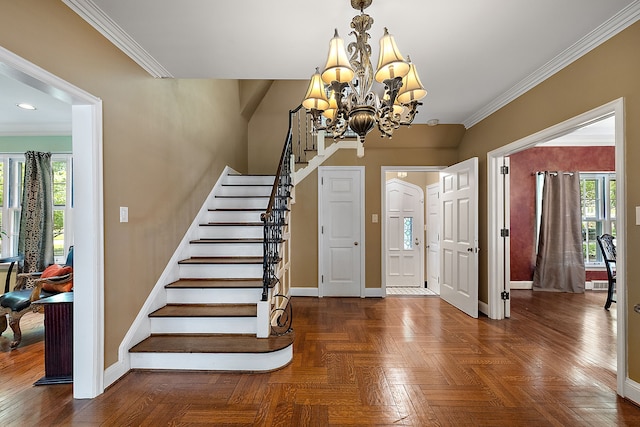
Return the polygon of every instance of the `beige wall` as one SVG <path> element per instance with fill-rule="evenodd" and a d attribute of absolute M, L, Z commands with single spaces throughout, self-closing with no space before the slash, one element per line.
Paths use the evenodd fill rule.
<path fill-rule="evenodd" d="M 628 331 L 627 341 L 629 346 L 628 360 L 630 378 L 640 382 L 640 316 L 632 311 L 633 305 L 640 302 L 640 263 L 636 262 L 640 249 L 640 227 L 635 225 L 635 206 L 640 205 L 640 169 L 636 166 L 640 160 L 640 65 L 638 50 L 640 43 L 640 22 L 638 22 L 514 101 L 467 131 L 460 146 L 459 160 L 478 155 L 480 162 L 480 299 L 486 302 L 488 293 L 487 272 L 487 206 L 486 157 L 488 152 L 624 96 L 625 108 L 625 145 L 626 193 L 625 197 L 627 220 L 625 232 L 627 245 L 626 268 Z"/>
<path fill-rule="evenodd" d="M 200 207 L 226 164 L 243 173 L 247 171 L 247 122 L 241 114 L 238 81 L 155 79 L 104 38 L 60 1 L 23 0 L 19 2 L 4 0 L 0 2 L 0 45 L 78 87 L 103 100 L 104 140 L 105 300 L 105 368 L 117 361 L 118 346 Z M 118 206 L 129 206 L 129 223 L 121 224 L 118 220 Z"/>

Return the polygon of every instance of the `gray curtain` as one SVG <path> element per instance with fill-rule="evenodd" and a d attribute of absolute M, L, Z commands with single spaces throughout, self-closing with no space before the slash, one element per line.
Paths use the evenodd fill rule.
<path fill-rule="evenodd" d="M 579 172 L 545 172 L 538 250 L 534 275 L 533 290 L 580 293 L 584 292 L 585 276 L 584 260 L 582 246 L 582 236 L 580 186 Z"/>
<path fill-rule="evenodd" d="M 21 215 L 18 243 L 18 253 L 25 257 L 20 272 L 27 273 L 42 271 L 54 262 L 53 249 L 53 198 L 51 153 L 28 151 L 25 155 L 25 171 L 23 187 Z M 21 287 L 29 287 L 31 283 L 21 283 Z"/>

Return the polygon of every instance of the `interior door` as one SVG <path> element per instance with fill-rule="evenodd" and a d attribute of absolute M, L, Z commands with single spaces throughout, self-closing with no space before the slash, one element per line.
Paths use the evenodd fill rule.
<path fill-rule="evenodd" d="M 364 246 L 363 217 L 364 213 L 363 168 L 331 167 L 320 167 L 319 172 L 319 246 L 319 269 L 320 277 L 319 296 L 359 296 L 364 297 Z"/>
<path fill-rule="evenodd" d="M 427 243 L 426 247 L 427 257 L 427 278 L 428 288 L 436 294 L 440 294 L 440 240 L 439 235 L 440 231 L 439 227 L 440 217 L 439 184 L 434 184 L 426 187 L 427 192 L 426 201 L 426 229 Z"/>
<path fill-rule="evenodd" d="M 478 194 L 477 186 L 478 180 L 478 158 L 472 158 L 452 166 L 440 172 L 441 223 L 440 230 L 441 242 L 440 260 L 441 290 L 441 298 L 474 318 L 478 317 Z"/>
<path fill-rule="evenodd" d="M 422 287 L 424 282 L 423 234 L 424 224 L 424 194 L 421 188 L 417 186 L 398 179 L 390 179 L 386 184 L 386 286 L 393 287 Z"/>

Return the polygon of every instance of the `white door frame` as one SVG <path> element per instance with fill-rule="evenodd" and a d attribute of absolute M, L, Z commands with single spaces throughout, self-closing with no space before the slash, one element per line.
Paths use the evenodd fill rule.
<path fill-rule="evenodd" d="M 428 283 L 433 282 L 429 280 L 434 270 L 437 272 L 437 277 L 435 285 L 428 287 L 439 296 L 440 294 L 439 270 L 440 266 L 440 249 L 439 238 L 438 240 L 437 261 L 435 266 L 428 263 L 431 250 L 431 241 L 428 234 L 432 233 L 433 228 L 429 228 L 429 203 L 431 203 L 429 192 L 435 190 L 438 195 L 440 186 L 439 181 L 438 183 L 427 185 L 425 189 L 425 225 L 427 232 L 425 246 L 425 261 L 426 269 L 428 273 L 425 279 Z M 439 237 L 440 211 L 440 207 L 439 196 L 434 206 L 437 206 L 438 213 L 438 223 L 436 230 Z M 431 266 L 435 268 L 432 272 Z"/>
<path fill-rule="evenodd" d="M 422 219 L 422 224 L 420 224 L 420 233 L 418 249 L 419 254 L 418 255 L 420 265 L 418 273 L 418 280 L 420 284 L 420 287 L 423 287 L 425 279 L 424 273 L 426 260 L 425 259 L 425 244 L 426 240 L 424 236 L 425 234 L 425 226 L 426 222 L 425 217 L 425 192 L 423 188 L 407 181 L 404 181 L 398 178 L 393 179 L 385 182 L 385 195 L 387 194 L 386 185 L 393 181 L 414 189 L 420 194 L 422 194 L 422 205 L 421 209 Z M 383 249 L 385 266 L 387 265 L 389 254 L 389 248 L 385 246 Z M 385 205 L 384 217 L 383 220 L 386 228 L 388 220 L 387 214 L 388 214 L 387 206 Z M 388 277 L 386 275 L 381 279 L 385 281 L 385 288 Z M 415 223 L 414 225 L 414 231 L 415 229 Z"/>
<path fill-rule="evenodd" d="M 5 49 L 0 46 L 0 73 L 33 87 L 71 105 L 72 113 L 72 149 L 74 160 L 74 281 L 83 285 L 74 288 L 73 357 L 73 396 L 77 399 L 92 398 L 104 392 L 104 308 L 103 304 L 104 274 L 104 248 L 102 125 L 102 100 L 84 91 Z"/>
<path fill-rule="evenodd" d="M 499 172 L 502 157 L 534 146 L 538 143 L 550 140 L 574 130 L 609 114 L 615 114 L 615 159 L 617 191 L 617 228 L 619 232 L 617 236 L 617 268 L 619 273 L 617 277 L 617 347 L 617 393 L 623 397 L 631 396 L 636 402 L 640 401 L 640 385 L 628 379 L 626 322 L 627 316 L 626 293 L 626 270 L 625 266 L 626 252 L 626 194 L 624 144 L 624 98 L 619 98 L 611 102 L 492 151 L 487 154 L 488 191 L 488 255 L 488 316 L 492 319 L 504 319 L 504 312 L 500 294 L 503 285 L 504 275 L 502 257 L 510 255 L 504 253 L 500 232 L 503 217 L 510 214 L 502 209 L 504 202 L 501 176 Z"/>
<path fill-rule="evenodd" d="M 381 223 L 381 278 L 382 296 L 386 297 L 386 284 L 384 280 L 387 274 L 386 269 L 386 251 L 385 249 L 387 244 L 386 239 L 386 172 L 434 172 L 438 173 L 447 166 L 381 166 L 381 212 L 383 213 L 379 219 Z"/>
<path fill-rule="evenodd" d="M 322 281 L 322 276 L 324 269 L 324 257 L 322 229 L 323 219 L 323 211 L 321 208 L 323 202 L 322 195 L 322 178 L 325 172 L 340 171 L 354 171 L 359 173 L 360 185 L 360 237 L 359 241 L 360 247 L 360 298 L 366 297 L 365 262 L 366 249 L 365 234 L 365 166 L 319 166 L 318 169 L 318 297 L 324 297 L 324 285 Z"/>

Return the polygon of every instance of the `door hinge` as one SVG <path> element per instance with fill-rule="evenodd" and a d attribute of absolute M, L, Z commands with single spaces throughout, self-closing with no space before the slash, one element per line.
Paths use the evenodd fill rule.
<path fill-rule="evenodd" d="M 321 226 L 321 234 L 325 233 L 324 232 L 324 226 Z"/>
<path fill-rule="evenodd" d="M 500 237 L 509 237 L 509 229 L 505 228 L 504 228 L 500 230 Z"/>
<path fill-rule="evenodd" d="M 325 276 L 321 275 L 321 283 L 324 283 L 324 277 Z"/>
<path fill-rule="evenodd" d="M 507 166 L 501 166 L 500 169 L 500 174 L 505 175 L 507 175 L 509 172 L 509 167 Z"/>
<path fill-rule="evenodd" d="M 324 177 L 321 177 L 321 185 L 324 185 Z"/>
<path fill-rule="evenodd" d="M 501 299 L 504 300 L 509 300 L 510 296 L 509 292 L 505 291 L 502 291 L 501 294 Z"/>

